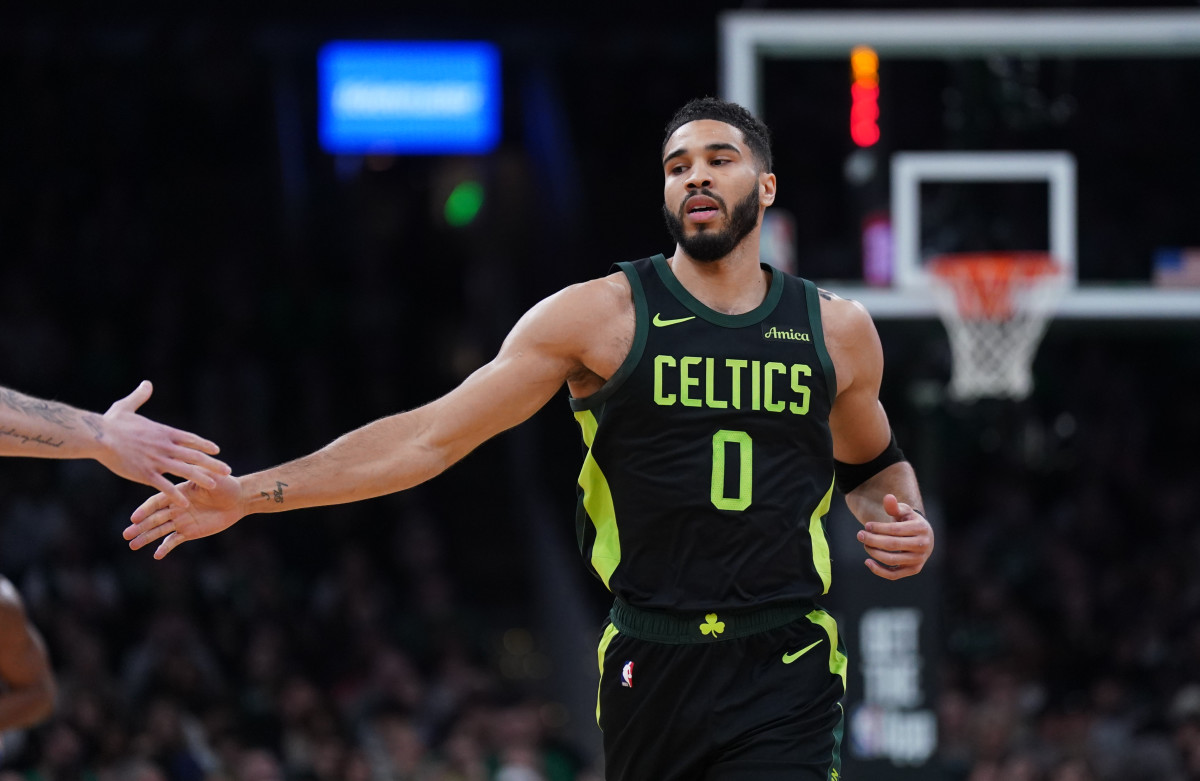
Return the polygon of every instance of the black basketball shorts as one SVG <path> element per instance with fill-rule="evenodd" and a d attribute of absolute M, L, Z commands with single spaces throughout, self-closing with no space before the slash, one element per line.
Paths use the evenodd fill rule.
<path fill-rule="evenodd" d="M 597 720 L 603 732 L 606 781 L 835 781 L 839 778 L 846 662 L 834 618 L 819 608 L 807 606 L 784 618 L 786 623 L 761 630 L 763 613 L 724 617 L 718 614 L 651 616 L 618 603 L 604 629 L 598 651 L 600 669 Z M 778 608 L 767 625 L 780 623 Z"/>

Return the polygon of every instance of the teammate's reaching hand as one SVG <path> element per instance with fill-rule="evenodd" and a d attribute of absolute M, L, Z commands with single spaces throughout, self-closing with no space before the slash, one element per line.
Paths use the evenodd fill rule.
<path fill-rule="evenodd" d="M 97 416 L 96 437 L 101 450 L 96 459 L 118 476 L 156 488 L 170 495 L 175 502 L 186 505 L 188 501 L 183 493 L 163 475 L 169 473 L 209 488 L 216 488 L 216 478 L 230 474 L 230 467 L 213 457 L 220 451 L 216 444 L 197 435 L 152 421 L 137 413 L 137 409 L 149 399 L 153 389 L 150 381 L 143 381 L 130 395 L 112 404 L 103 416 Z"/>
<path fill-rule="evenodd" d="M 214 486 L 214 478 L 231 473 L 229 467 L 213 457 L 220 451 L 216 444 L 194 434 L 167 426 L 144 417 L 136 411 L 151 397 L 153 387 L 149 381 L 142 381 L 130 395 L 114 403 L 103 415 L 56 402 L 30 396 L 0 386 L 0 455 L 59 459 L 94 458 L 118 476 L 165 491 L 179 504 L 187 504 L 185 496 L 164 474 L 172 474 L 202 485 Z"/>

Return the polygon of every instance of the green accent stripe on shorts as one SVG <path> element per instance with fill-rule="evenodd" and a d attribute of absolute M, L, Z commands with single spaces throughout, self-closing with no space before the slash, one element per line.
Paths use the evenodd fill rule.
<path fill-rule="evenodd" d="M 588 450 L 577 482 L 583 490 L 583 506 L 595 529 L 596 535 L 591 549 L 590 563 L 606 587 L 611 590 L 610 579 L 621 559 L 621 548 L 612 493 L 606 478 L 591 451 L 598 427 L 598 422 L 593 412 L 589 410 L 575 411 L 575 417 L 581 428 L 583 438 Z"/>
<path fill-rule="evenodd" d="M 845 654 L 840 647 L 838 629 L 835 619 L 827 612 L 819 608 L 807 614 L 808 620 L 825 629 L 830 641 L 829 672 L 841 677 L 843 684 L 843 692 L 847 691 L 847 675 L 848 661 Z"/>
<path fill-rule="evenodd" d="M 832 578 L 832 569 L 830 551 L 825 531 L 824 520 L 829 511 L 836 480 L 831 485 L 810 518 L 809 529 L 814 567 L 821 580 L 823 587 L 822 594 L 827 594 L 830 589 Z"/>
<path fill-rule="evenodd" d="M 600 685 L 603 681 L 605 656 L 608 648 L 612 640 L 618 633 L 617 628 L 611 624 L 605 626 L 598 648 L 598 662 L 600 674 L 600 682 L 598 685 L 596 711 L 596 717 L 597 725 L 600 726 Z"/>
<path fill-rule="evenodd" d="M 827 777 L 833 781 L 839 781 L 841 772 L 841 746 L 843 741 L 845 724 L 845 717 L 843 705 L 839 701 L 838 706 L 840 717 L 837 726 L 834 731 L 834 736 L 835 740 L 832 754 L 830 771 Z"/>

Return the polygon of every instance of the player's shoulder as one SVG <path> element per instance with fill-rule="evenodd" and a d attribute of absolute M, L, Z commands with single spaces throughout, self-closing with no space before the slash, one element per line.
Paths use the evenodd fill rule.
<path fill-rule="evenodd" d="M 863 304 L 855 300 L 842 297 L 828 290 L 818 287 L 818 294 L 820 301 L 822 322 L 827 337 L 855 339 L 867 333 L 875 333 L 875 326 L 870 314 Z"/>
<path fill-rule="evenodd" d="M 618 270 L 601 277 L 578 283 L 571 286 L 579 291 L 580 295 L 591 297 L 604 301 L 622 301 L 629 300 L 632 290 L 628 277 L 624 272 Z"/>
<path fill-rule="evenodd" d="M 841 297 L 827 290 L 819 289 L 822 322 L 826 347 L 837 372 L 839 391 L 854 384 L 862 377 L 877 384 L 877 380 L 882 370 L 882 347 L 877 329 L 866 307 L 858 301 Z"/>
<path fill-rule="evenodd" d="M 633 307 L 629 283 L 620 272 L 602 277 L 569 285 L 551 294 L 534 305 L 513 330 L 523 338 L 571 352 L 587 348 L 608 328 L 613 327 L 632 316 Z"/>
<path fill-rule="evenodd" d="M 632 293 L 630 284 L 624 273 L 618 271 L 605 276 L 572 284 L 559 290 L 544 301 L 547 306 L 557 312 L 589 317 L 616 313 L 630 306 Z"/>

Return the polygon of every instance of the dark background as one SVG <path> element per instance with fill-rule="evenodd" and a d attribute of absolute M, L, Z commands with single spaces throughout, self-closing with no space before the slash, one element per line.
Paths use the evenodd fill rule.
<path fill-rule="evenodd" d="M 0 10 L 0 352 L 5 386 L 100 411 L 148 377 L 157 388 L 144 413 L 215 439 L 238 474 L 306 454 L 351 428 L 441 395 L 492 355 L 521 311 L 564 285 L 603 274 L 613 262 L 672 250 L 660 219 L 662 126 L 681 103 L 717 91 L 717 13 L 724 8 L 819 7 L 783 3 L 607 6 L 540 14 L 520 7 L 453 2 L 418 9 L 374 2 L 302 7 L 259 4 L 158 9 L 135 4 Z M 252 518 L 213 540 L 191 543 L 162 563 L 125 549 L 119 532 L 148 489 L 121 483 L 95 464 L 9 460 L 0 471 L 0 567 L 23 591 L 65 683 L 59 713 L 50 724 L 8 743 L 0 767 L 58 778 L 309 778 L 490 777 L 530 766 L 551 780 L 594 775 L 597 732 L 586 723 L 594 682 L 594 635 L 608 602 L 578 563 L 571 523 L 580 444 L 564 395 L 527 424 L 494 440 L 423 488 L 353 506 Z M 1194 321 L 1133 323 L 1097 318 L 1053 325 L 1035 364 L 1037 393 L 1024 404 L 955 405 L 940 393 L 950 370 L 944 335 L 936 322 L 879 323 L 888 361 L 883 401 L 939 512 L 943 659 L 935 673 L 945 769 L 955 778 L 1200 778 L 1196 685 L 1200 585 L 1195 573 L 1197 328 Z M 487 158 L 333 158 L 316 146 L 315 51 L 332 38 L 481 38 L 500 44 L 504 79 L 504 140 Z M 781 63 L 768 68 L 765 116 L 775 132 L 782 206 L 797 215 L 801 275 L 852 280 L 857 272 L 858 213 L 878 203 L 839 184 L 848 151 L 840 89 L 814 83 L 795 101 L 772 99 L 814 77 Z M 1082 245 L 1085 273 L 1096 279 L 1146 279 L 1154 241 L 1196 246 L 1195 192 L 1156 191 L 1145 172 L 1197 168 L 1190 134 L 1141 140 L 1137 123 L 1155 114 L 1190 128 L 1195 110 L 1139 92 L 1124 129 L 1093 121 L 1013 137 L 994 103 L 972 113 L 996 148 L 1066 146 L 1119 159 L 1146 194 L 1135 227 Z M 938 110 L 893 107 L 895 149 L 966 146 Z M 485 207 L 468 228 L 450 228 L 440 214 L 450 186 L 470 176 L 485 183 Z M 1185 95 L 1197 85 L 1187 68 L 1164 70 Z M 1036 8 L 1040 3 L 925 4 L 921 7 Z M 845 3 L 827 9 L 904 9 L 904 3 Z M 1060 3 L 1057 8 L 1127 7 L 1123 3 Z M 931 86 L 913 100 L 938 101 Z"/>

